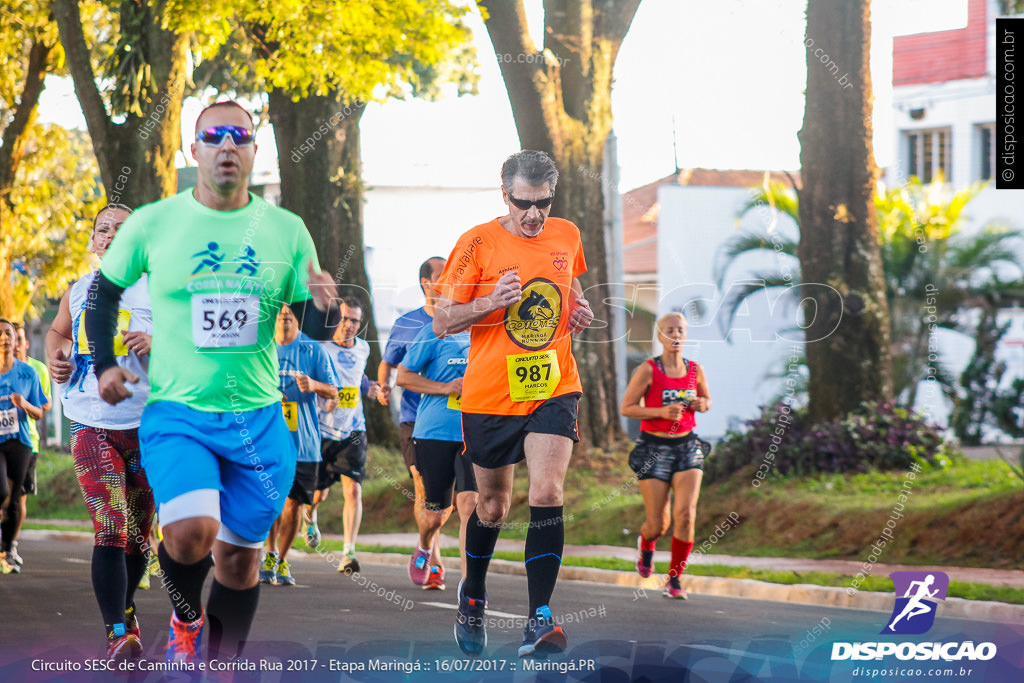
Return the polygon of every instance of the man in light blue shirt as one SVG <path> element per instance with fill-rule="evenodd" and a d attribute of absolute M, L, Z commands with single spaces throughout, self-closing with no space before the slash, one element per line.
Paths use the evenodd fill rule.
<path fill-rule="evenodd" d="M 313 503 L 321 454 L 321 441 L 319 429 L 316 397 L 321 397 L 329 401 L 336 400 L 338 380 L 330 360 L 320 344 L 300 331 L 297 320 L 289 307 L 285 305 L 278 315 L 275 332 L 279 365 L 280 388 L 282 393 L 282 409 L 286 424 L 295 442 L 298 454 L 295 479 L 281 514 L 271 528 L 267 541 L 267 550 L 260 569 L 260 581 L 273 585 L 295 585 L 286 557 L 298 532 L 302 507 Z"/>

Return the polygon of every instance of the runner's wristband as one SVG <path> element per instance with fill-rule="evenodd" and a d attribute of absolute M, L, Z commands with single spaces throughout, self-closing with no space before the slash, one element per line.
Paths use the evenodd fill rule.
<path fill-rule="evenodd" d="M 86 309 L 90 313 L 85 317 L 86 337 L 89 341 L 90 352 L 93 358 L 94 373 L 98 380 L 104 371 L 117 365 L 114 352 L 114 339 L 116 331 L 119 302 L 125 288 L 120 287 L 108 280 L 100 271 L 93 280 L 87 295 Z"/>

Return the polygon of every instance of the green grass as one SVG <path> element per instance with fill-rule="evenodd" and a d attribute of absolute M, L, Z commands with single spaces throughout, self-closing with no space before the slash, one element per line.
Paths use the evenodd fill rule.
<path fill-rule="evenodd" d="M 852 576 L 834 573 L 781 571 L 717 564 L 688 565 L 687 574 L 697 576 L 754 580 L 785 585 L 802 584 L 847 588 L 851 585 Z M 1024 589 L 955 581 L 950 581 L 948 596 L 967 599 L 993 601 L 1015 604 L 1024 604 Z M 616 558 L 586 557 L 563 557 L 562 565 L 569 566 L 633 572 L 635 568 L 632 562 Z M 891 593 L 893 588 L 891 578 L 879 576 L 867 576 L 860 579 L 859 589 L 871 592 Z M 411 555 L 413 547 L 397 546 L 360 545 L 357 550 L 365 552 Z M 342 551 L 343 543 L 324 539 L 316 552 Z M 522 562 L 523 553 L 499 551 L 493 554 L 496 559 Z M 669 562 L 657 562 L 654 568 L 656 574 L 666 575 L 669 569 Z M 454 548 L 444 548 L 441 556 L 458 558 L 458 550 Z M 312 552 L 300 539 L 292 547 L 299 551 Z"/>
<path fill-rule="evenodd" d="M 80 524 L 74 524 L 46 522 L 40 522 L 26 521 L 23 525 L 23 529 L 58 531 L 88 532 L 92 530 L 91 524 L 86 523 Z"/>
<path fill-rule="evenodd" d="M 49 449 L 41 449 L 37 463 L 37 481 L 38 495 L 29 497 L 28 508 L 28 519 L 25 524 L 26 528 L 31 528 L 29 524 L 32 519 L 42 519 L 91 520 L 82 497 L 75 474 L 73 460 L 71 454 Z"/>
<path fill-rule="evenodd" d="M 905 487 L 913 492 L 909 495 L 928 507 L 941 507 L 962 503 L 984 495 L 998 494 L 1019 490 L 1023 484 L 1003 461 L 995 459 L 983 460 L 964 460 L 942 469 L 925 469 L 910 480 L 907 472 L 873 472 L 850 475 L 833 474 L 789 480 L 779 478 L 767 480 L 762 486 L 765 495 L 784 497 L 790 501 L 827 499 L 831 505 L 851 510 L 892 507 L 894 495 Z"/>
<path fill-rule="evenodd" d="M 768 478 L 758 487 L 752 487 L 750 475 L 737 475 L 728 480 L 702 486 L 695 535 L 699 544 L 713 535 L 716 526 L 735 510 L 743 521 L 706 552 L 744 556 L 864 559 L 865 552 L 883 525 L 908 477 L 906 472 L 873 472 L 853 475 L 823 475 L 801 478 Z M 891 563 L 994 567 L 1009 567 L 1014 554 L 994 545 L 993 535 L 974 536 L 978 543 L 948 543 L 949 535 L 970 533 L 970 528 L 1001 528 L 1008 522 L 1007 514 L 1019 504 L 1022 483 L 1000 459 L 958 461 L 943 469 L 925 469 L 912 480 L 907 508 L 911 521 L 902 522 L 897 540 L 887 548 L 880 562 Z M 566 537 L 574 544 L 632 546 L 645 516 L 639 487 L 626 462 L 626 452 L 575 454 L 565 482 Z M 368 451 L 367 476 L 363 483 L 363 533 L 411 532 L 416 528 L 412 515 L 412 484 L 398 451 L 371 445 Z M 70 455 L 49 450 L 41 456 L 39 468 L 40 495 L 29 502 L 29 520 L 89 520 L 76 480 Z M 516 473 L 510 514 L 501 538 L 524 540 L 529 514 L 526 473 L 521 467 Z M 337 486 L 319 510 L 320 526 L 326 532 L 340 532 L 344 496 Z M 958 521 L 970 507 L 970 523 Z M 984 514 L 989 508 L 1004 512 Z"/>

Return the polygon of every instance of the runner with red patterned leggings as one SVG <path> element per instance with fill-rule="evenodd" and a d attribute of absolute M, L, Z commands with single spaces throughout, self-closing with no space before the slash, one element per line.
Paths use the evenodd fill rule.
<path fill-rule="evenodd" d="M 71 286 L 64 295 L 46 341 L 51 376 L 59 386 L 63 410 L 71 422 L 71 446 L 76 476 L 95 528 L 92 562 L 92 583 L 106 630 L 108 659 L 119 660 L 137 657 L 143 652 L 133 595 L 147 567 L 150 528 L 155 506 L 153 495 L 141 464 L 137 429 L 149 390 L 146 373 L 152 327 L 151 313 L 145 279 L 125 292 L 119 302 L 118 333 L 115 348 L 117 363 L 141 377 L 131 399 L 115 408 L 100 399 L 84 325 L 88 291 L 97 271 L 90 272 Z M 97 214 L 89 249 L 101 258 L 130 210 L 120 205 L 110 205 Z"/>

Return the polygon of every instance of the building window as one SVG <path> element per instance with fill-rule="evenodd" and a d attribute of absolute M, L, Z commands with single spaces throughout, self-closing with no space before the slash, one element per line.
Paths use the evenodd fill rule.
<path fill-rule="evenodd" d="M 925 183 L 929 183 L 941 175 L 947 183 L 951 181 L 950 165 L 951 161 L 951 140 L 950 129 L 945 129 L 920 130 L 905 132 L 907 155 L 907 177 L 915 176 Z"/>
<path fill-rule="evenodd" d="M 994 124 L 985 124 L 978 126 L 978 153 L 977 158 L 979 166 L 979 179 L 983 181 L 991 179 L 994 173 Z"/>

